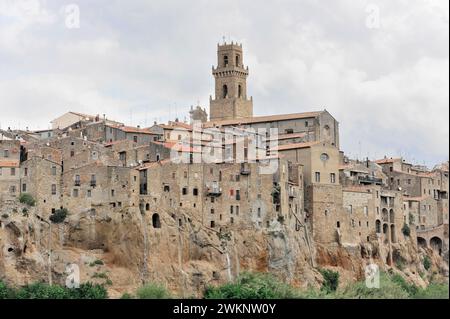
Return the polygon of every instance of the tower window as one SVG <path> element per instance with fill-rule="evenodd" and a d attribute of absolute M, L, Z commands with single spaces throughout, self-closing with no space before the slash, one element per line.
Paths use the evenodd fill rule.
<path fill-rule="evenodd" d="M 241 98 L 242 96 L 242 86 L 240 85 L 238 85 L 238 97 Z"/>
<path fill-rule="evenodd" d="M 227 66 L 228 64 L 228 57 L 226 54 L 223 59 L 224 62 L 224 66 Z"/>
<path fill-rule="evenodd" d="M 240 56 L 238 55 L 236 55 L 236 66 L 238 67 L 240 64 Z"/>
<path fill-rule="evenodd" d="M 223 85 L 222 92 L 222 96 L 223 98 L 227 98 L 228 96 L 228 89 L 227 85 Z"/>

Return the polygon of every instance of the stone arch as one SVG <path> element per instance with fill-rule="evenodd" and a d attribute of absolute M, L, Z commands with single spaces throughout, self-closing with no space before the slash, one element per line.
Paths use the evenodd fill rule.
<path fill-rule="evenodd" d="M 376 233 L 380 234 L 381 232 L 381 222 L 378 218 L 376 221 Z"/>
<path fill-rule="evenodd" d="M 383 222 L 388 222 L 389 220 L 389 213 L 387 209 L 385 208 L 383 208 L 382 211 L 382 218 Z"/>
<path fill-rule="evenodd" d="M 241 98 L 242 96 L 242 86 L 240 83 L 238 86 L 238 98 Z"/>
<path fill-rule="evenodd" d="M 397 240 L 396 237 L 395 225 L 392 224 L 390 227 L 391 233 L 391 242 L 396 243 Z"/>
<path fill-rule="evenodd" d="M 434 250 L 438 252 L 440 256 L 442 253 L 442 239 L 436 236 L 430 239 L 430 247 Z"/>
<path fill-rule="evenodd" d="M 391 223 L 395 223 L 395 217 L 394 210 L 392 209 L 390 209 L 389 214 L 389 219 Z"/>
<path fill-rule="evenodd" d="M 385 224 L 384 222 L 383 227 L 384 243 L 388 243 L 389 239 L 389 230 L 390 232 L 389 226 L 386 222 Z"/>
<path fill-rule="evenodd" d="M 425 248 L 427 247 L 427 243 L 426 239 L 425 239 L 422 237 L 417 237 L 417 243 L 419 247 Z"/>
<path fill-rule="evenodd" d="M 155 213 L 152 216 L 152 222 L 153 228 L 161 228 L 161 225 L 160 218 L 159 214 Z"/>

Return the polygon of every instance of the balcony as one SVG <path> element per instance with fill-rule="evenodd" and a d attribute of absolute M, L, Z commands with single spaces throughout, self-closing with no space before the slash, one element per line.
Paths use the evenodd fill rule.
<path fill-rule="evenodd" d="M 377 178 L 370 176 L 358 176 L 358 180 L 360 184 L 369 184 L 382 185 L 382 181 L 383 182 L 381 178 Z"/>
<path fill-rule="evenodd" d="M 207 184 L 207 196 L 211 196 L 216 197 L 220 196 L 222 194 L 222 190 L 219 186 L 218 183 L 213 183 L 213 184 L 209 186 Z"/>
<path fill-rule="evenodd" d="M 249 175 L 251 174 L 251 170 L 248 164 L 244 163 L 241 164 L 240 174 L 243 175 Z"/>
<path fill-rule="evenodd" d="M 75 181 L 74 184 L 74 186 L 78 186 L 77 187 L 81 186 L 81 182 L 79 181 Z"/>
<path fill-rule="evenodd" d="M 96 181 L 92 180 L 90 182 L 90 186 L 92 187 L 96 187 L 97 184 Z"/>
<path fill-rule="evenodd" d="M 296 190 L 293 188 L 289 188 L 288 195 L 289 193 L 289 198 L 297 198 L 298 195 Z"/>

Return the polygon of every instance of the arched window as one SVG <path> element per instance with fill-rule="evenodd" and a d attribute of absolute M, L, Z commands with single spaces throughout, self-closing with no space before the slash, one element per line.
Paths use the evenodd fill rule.
<path fill-rule="evenodd" d="M 150 210 L 150 205 L 148 202 L 145 206 L 145 210 L 148 211 Z"/>
<path fill-rule="evenodd" d="M 223 58 L 225 68 L 228 64 L 228 57 L 226 54 Z"/>
<path fill-rule="evenodd" d="M 376 220 L 376 233 L 381 233 L 381 222 L 380 220 Z"/>
<path fill-rule="evenodd" d="M 392 208 L 390 211 L 390 222 L 393 223 L 395 222 L 395 216 L 394 211 Z"/>
<path fill-rule="evenodd" d="M 238 98 L 241 98 L 242 96 L 242 87 L 239 83 L 238 88 Z"/>
<path fill-rule="evenodd" d="M 391 240 L 394 244 L 395 243 L 397 242 L 395 229 L 395 225 L 391 225 Z"/>
<path fill-rule="evenodd" d="M 153 213 L 152 220 L 152 224 L 154 228 L 161 228 L 161 226 L 159 214 L 155 213 L 154 215 Z"/>
<path fill-rule="evenodd" d="M 238 55 L 236 55 L 236 66 L 238 67 L 240 64 L 240 56 Z"/>
<path fill-rule="evenodd" d="M 227 98 L 228 96 L 228 89 L 227 85 L 223 85 L 222 92 L 222 98 Z"/>

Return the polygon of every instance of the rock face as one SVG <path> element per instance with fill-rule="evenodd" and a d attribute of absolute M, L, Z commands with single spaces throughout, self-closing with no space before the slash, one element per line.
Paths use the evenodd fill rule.
<path fill-rule="evenodd" d="M 106 284 L 111 297 L 119 297 L 126 292 L 132 293 L 145 282 L 156 282 L 165 284 L 178 297 L 201 297 L 205 286 L 220 284 L 233 280 L 242 271 L 271 272 L 284 281 L 298 287 L 319 287 L 322 279 L 318 269 L 322 267 L 339 270 L 343 284 L 364 278 L 364 267 L 369 263 L 376 263 L 383 269 L 395 268 L 411 281 L 423 287 L 427 283 L 418 275 L 424 272 L 421 256 L 429 253 L 435 270 L 448 277 L 448 267 L 440 256 L 434 255 L 432 251 L 419 250 L 412 242 L 393 247 L 393 265 L 387 265 L 384 257 L 386 252 L 381 251 L 376 241 L 355 246 L 346 246 L 337 244 L 318 245 L 311 242 L 307 229 L 292 230 L 276 220 L 266 229 L 244 229 L 219 232 L 190 220 L 182 225 L 168 214 L 161 215 L 160 228 L 154 228 L 151 216 L 142 213 L 136 208 L 124 209 L 122 213 L 100 216 L 87 213 L 69 217 L 61 224 L 50 224 L 42 219 L 35 210 L 18 204 L 7 209 L 15 213 L 2 215 L 0 233 L 0 279 L 14 285 L 22 285 L 37 281 L 54 282 L 64 285 L 68 276 L 67 269 L 74 265 L 78 268 L 81 282 L 90 281 Z"/>

